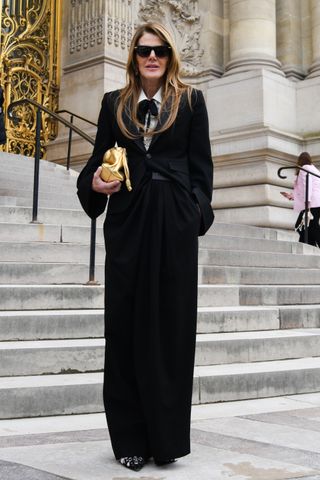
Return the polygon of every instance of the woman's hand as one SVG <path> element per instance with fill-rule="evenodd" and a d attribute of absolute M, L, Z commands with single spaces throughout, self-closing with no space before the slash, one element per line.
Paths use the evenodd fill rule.
<path fill-rule="evenodd" d="M 116 181 L 106 182 L 102 180 L 100 176 L 102 169 L 101 165 L 96 171 L 94 174 L 92 182 L 92 188 L 94 191 L 108 195 L 111 195 L 119 191 L 121 187 L 121 182 L 117 180 Z"/>
<path fill-rule="evenodd" d="M 284 192 L 280 192 L 283 196 L 289 200 L 293 200 L 294 198 L 292 193 Z"/>

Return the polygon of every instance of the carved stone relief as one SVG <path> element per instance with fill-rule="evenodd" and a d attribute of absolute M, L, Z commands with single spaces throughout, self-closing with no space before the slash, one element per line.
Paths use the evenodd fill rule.
<path fill-rule="evenodd" d="M 93 47 L 97 47 L 106 41 L 108 45 L 123 50 L 127 50 L 133 34 L 132 5 L 132 0 L 71 0 L 71 10 L 69 28 L 69 53 L 74 54 L 78 52 L 85 51 Z"/>
<path fill-rule="evenodd" d="M 132 9 L 133 9 L 132 0 L 107 0 L 106 4 L 107 12 L 107 40 L 109 45 L 122 48 L 120 50 L 127 50 L 133 34 L 133 30 Z"/>
<path fill-rule="evenodd" d="M 91 47 L 102 44 L 104 40 L 104 3 L 100 0 L 71 0 L 71 10 L 69 30 L 69 53 L 73 54 L 82 50 L 86 50 Z"/>
<path fill-rule="evenodd" d="M 201 29 L 200 17 L 198 7 L 198 0 L 141 0 L 138 15 L 138 19 L 145 22 L 150 21 L 156 21 L 168 26 L 173 33 L 179 50 L 181 55 L 181 59 L 183 63 L 183 74 L 190 76 L 197 76 L 201 71 L 201 62 L 203 51 L 200 47 L 199 41 Z"/>
<path fill-rule="evenodd" d="M 102 49 L 106 45 L 111 55 L 115 54 L 125 61 L 127 53 L 134 31 L 135 26 L 140 23 L 151 21 L 157 21 L 168 26 L 175 38 L 181 57 L 183 67 L 182 74 L 189 76 L 198 76 L 202 74 L 204 69 L 202 62 L 203 51 L 200 47 L 200 39 L 201 27 L 198 0 L 74 0 L 70 0 L 69 33 L 69 55 L 80 59 L 82 54 L 92 49 L 92 53 L 96 54 L 98 47 Z"/>

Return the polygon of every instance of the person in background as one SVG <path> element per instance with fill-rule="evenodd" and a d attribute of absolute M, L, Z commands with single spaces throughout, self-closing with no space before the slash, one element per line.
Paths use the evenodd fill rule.
<path fill-rule="evenodd" d="M 319 223 L 320 215 L 320 178 L 310 175 L 309 176 L 308 201 L 308 207 L 311 213 L 308 229 L 308 243 L 311 245 L 320 247 L 320 227 Z M 285 192 L 281 192 L 282 195 L 294 202 L 294 210 L 299 213 L 295 227 L 299 234 L 299 242 L 304 242 L 304 234 L 305 230 L 304 221 L 305 204 L 306 184 L 306 179 L 307 173 L 298 169 L 296 170 L 296 177 L 292 193 Z M 297 166 L 302 167 L 309 172 L 314 173 L 320 177 L 320 171 L 313 165 L 311 157 L 308 152 L 303 152 L 298 156 Z"/>
<path fill-rule="evenodd" d="M 127 65 L 127 84 L 123 89 L 106 93 L 102 101 L 95 144 L 92 156 L 78 178 L 78 195 L 83 208 L 92 219 L 103 213 L 109 198 L 104 228 L 106 251 L 105 290 L 105 332 L 106 340 L 104 382 L 104 402 L 111 441 L 115 457 L 125 467 L 139 471 L 151 456 L 157 465 L 166 465 L 190 453 L 190 422 L 197 318 L 198 235 L 203 235 L 212 224 L 214 217 L 211 205 L 213 174 L 207 111 L 202 92 L 187 85 L 180 78 L 180 65 L 179 56 L 170 33 L 160 24 L 148 23 L 139 27 L 132 40 Z M 105 182 L 100 177 L 103 154 L 116 144 L 126 149 L 132 187 L 132 192 L 118 181 Z"/>

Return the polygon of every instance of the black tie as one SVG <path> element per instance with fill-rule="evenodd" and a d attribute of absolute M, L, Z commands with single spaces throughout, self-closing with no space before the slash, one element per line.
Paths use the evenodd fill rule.
<path fill-rule="evenodd" d="M 148 114 L 147 120 L 146 131 L 148 130 L 150 125 L 151 115 L 156 116 L 158 116 L 158 109 L 154 99 L 150 100 L 146 99 L 141 101 L 140 100 L 138 107 L 138 119 L 141 123 L 145 125 L 146 114 L 147 115 Z"/>

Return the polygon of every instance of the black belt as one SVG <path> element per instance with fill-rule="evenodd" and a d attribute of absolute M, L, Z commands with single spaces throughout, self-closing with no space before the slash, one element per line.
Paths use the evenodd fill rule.
<path fill-rule="evenodd" d="M 170 181 L 168 182 L 172 181 L 167 177 L 157 172 L 152 172 L 152 180 L 153 180 Z"/>

